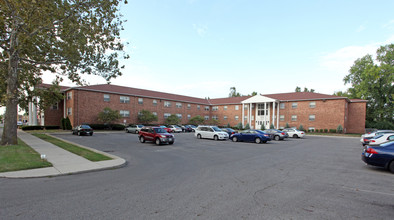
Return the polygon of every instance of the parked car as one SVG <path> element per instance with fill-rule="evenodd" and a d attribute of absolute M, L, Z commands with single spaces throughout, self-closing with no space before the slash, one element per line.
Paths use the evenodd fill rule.
<path fill-rule="evenodd" d="M 217 140 L 227 140 L 229 137 L 229 135 L 216 126 L 210 126 L 200 125 L 196 128 L 195 135 L 198 139 L 205 138 Z"/>
<path fill-rule="evenodd" d="M 172 131 L 172 129 L 167 127 L 163 125 L 160 125 L 162 126 L 158 126 L 164 129 L 169 133 L 173 132 Z"/>
<path fill-rule="evenodd" d="M 192 132 L 193 131 L 193 127 L 192 129 L 191 125 L 185 125 L 181 126 L 181 127 L 184 133 L 185 132 Z"/>
<path fill-rule="evenodd" d="M 157 145 L 164 144 L 172 144 L 175 142 L 175 138 L 174 135 L 168 133 L 164 128 L 158 127 L 143 127 L 139 133 L 139 139 L 141 143 L 145 143 L 145 141 L 148 141 L 153 142 Z"/>
<path fill-rule="evenodd" d="M 125 132 L 130 133 L 136 133 L 136 134 L 140 132 L 138 131 L 140 131 L 142 127 L 145 127 L 142 125 L 130 125 L 124 129 L 127 131 Z"/>
<path fill-rule="evenodd" d="M 231 128 L 221 128 L 221 130 L 227 133 L 228 133 L 229 137 L 230 136 L 233 134 L 237 133 L 237 131 L 236 131 Z"/>
<path fill-rule="evenodd" d="M 389 170 L 393 173 L 394 173 L 394 141 L 392 141 L 380 145 L 378 146 L 365 146 L 364 150 L 362 154 L 362 160 L 369 165 L 383 167 Z"/>
<path fill-rule="evenodd" d="M 268 129 L 263 131 L 266 133 L 268 133 L 273 135 L 274 140 L 278 141 L 279 140 L 284 140 L 284 139 L 289 137 L 287 133 L 288 132 L 278 130 L 276 129 Z"/>
<path fill-rule="evenodd" d="M 93 134 L 93 129 L 88 125 L 77 125 L 79 126 L 75 126 L 72 130 L 72 133 L 73 135 L 76 134 L 79 136 L 84 135 L 88 135 L 92 136 Z"/>
<path fill-rule="evenodd" d="M 305 132 L 303 131 L 298 130 L 293 128 L 288 128 L 281 130 L 287 133 L 289 137 L 297 138 L 301 138 L 305 136 Z"/>
<path fill-rule="evenodd" d="M 270 135 L 266 133 L 260 132 L 256 130 L 250 129 L 246 130 L 244 130 L 238 133 L 235 133 L 230 136 L 230 139 L 234 142 L 242 141 L 247 142 L 254 142 L 258 144 L 261 143 L 267 143 L 267 141 L 271 141 Z"/>
<path fill-rule="evenodd" d="M 361 142 L 363 146 L 369 144 L 370 139 L 378 135 L 389 133 L 394 133 L 394 131 L 392 130 L 376 130 L 378 131 L 367 133 L 362 135 L 360 141 Z"/>
<path fill-rule="evenodd" d="M 175 132 L 178 133 L 182 132 L 182 128 L 176 125 L 168 125 L 168 128 L 172 129 L 171 130 L 171 132 Z"/>
<path fill-rule="evenodd" d="M 192 132 L 195 132 L 197 128 L 198 127 L 194 125 L 190 125 L 191 129 L 192 127 Z"/>
<path fill-rule="evenodd" d="M 367 145 L 374 146 L 379 145 L 390 141 L 394 141 L 394 133 L 386 133 L 388 134 L 384 134 L 378 135 L 370 139 L 369 140 L 369 144 Z"/>

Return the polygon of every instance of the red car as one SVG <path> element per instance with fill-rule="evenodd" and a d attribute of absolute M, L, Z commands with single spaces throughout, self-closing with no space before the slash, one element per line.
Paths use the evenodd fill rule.
<path fill-rule="evenodd" d="M 169 133 L 173 132 L 172 131 L 172 129 L 167 127 L 163 125 L 159 126 L 159 127 L 164 129 Z"/>
<path fill-rule="evenodd" d="M 168 133 L 164 128 L 158 127 L 144 127 L 140 130 L 139 135 L 139 139 L 141 143 L 145 143 L 145 141 L 149 141 L 153 142 L 157 145 L 164 144 L 173 144 L 175 140 L 174 135 Z"/>

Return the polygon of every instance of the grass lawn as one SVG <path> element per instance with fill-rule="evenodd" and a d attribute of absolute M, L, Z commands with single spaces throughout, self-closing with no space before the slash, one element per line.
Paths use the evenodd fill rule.
<path fill-rule="evenodd" d="M 98 161 L 109 160 L 114 159 L 112 158 L 95 152 L 69 143 L 63 141 L 45 134 L 39 133 L 33 133 L 31 134 L 43 140 L 51 143 L 59 147 L 78 155 L 83 157 L 89 160 L 94 162 Z"/>
<path fill-rule="evenodd" d="M 45 160 L 41 160 L 40 154 L 35 151 L 30 147 L 18 138 L 18 144 L 16 145 L 0 146 L 0 172 L 5 172 L 30 169 L 38 168 L 51 167 L 52 164 Z"/>

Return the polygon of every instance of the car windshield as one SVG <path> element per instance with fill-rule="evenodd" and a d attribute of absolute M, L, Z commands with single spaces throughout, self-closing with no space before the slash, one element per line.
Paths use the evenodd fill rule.
<path fill-rule="evenodd" d="M 82 125 L 81 128 L 87 129 L 91 129 L 92 128 L 88 125 Z"/>
<path fill-rule="evenodd" d="M 216 127 L 212 127 L 213 130 L 216 131 L 222 131 L 220 128 Z"/>
<path fill-rule="evenodd" d="M 137 125 L 138 128 L 142 128 L 144 126 L 142 125 Z"/>
<path fill-rule="evenodd" d="M 387 142 L 380 145 L 380 147 L 383 147 L 394 146 L 394 141 L 389 141 L 391 142 Z"/>
<path fill-rule="evenodd" d="M 373 139 L 377 139 L 383 136 L 384 135 L 378 135 L 372 138 Z"/>
<path fill-rule="evenodd" d="M 265 134 L 265 132 L 260 130 L 254 130 L 257 132 L 263 134 Z"/>
<path fill-rule="evenodd" d="M 165 129 L 161 128 L 154 128 L 155 132 L 158 133 L 167 133 Z"/>

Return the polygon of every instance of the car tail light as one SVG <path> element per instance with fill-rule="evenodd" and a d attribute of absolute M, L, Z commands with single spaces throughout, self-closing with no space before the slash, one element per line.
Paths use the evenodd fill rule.
<path fill-rule="evenodd" d="M 375 142 L 375 140 L 370 140 L 370 142 Z"/>
<path fill-rule="evenodd" d="M 372 148 L 367 148 L 366 153 L 373 154 L 379 154 L 376 152 L 377 151 Z"/>
<path fill-rule="evenodd" d="M 283 132 L 280 134 L 285 135 L 285 133 Z"/>
<path fill-rule="evenodd" d="M 369 139 L 365 138 L 362 140 L 365 142 L 369 142 Z"/>

